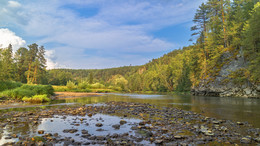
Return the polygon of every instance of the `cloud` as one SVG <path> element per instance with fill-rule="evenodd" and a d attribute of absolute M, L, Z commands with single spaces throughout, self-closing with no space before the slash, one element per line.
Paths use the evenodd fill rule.
<path fill-rule="evenodd" d="M 131 64 L 135 65 L 138 64 L 137 60 L 143 64 L 155 56 L 146 56 L 151 52 L 159 54 L 180 47 L 176 42 L 170 42 L 154 36 L 151 32 L 159 30 L 167 26 L 180 24 L 191 20 L 193 16 L 193 12 L 200 2 L 197 0 L 156 1 L 158 0 L 130 0 L 126 1 L 116 0 L 109 1 L 105 0 L 90 0 L 86 1 L 80 0 L 45 0 L 47 1 L 37 0 L 33 1 L 29 0 L 24 0 L 19 3 L 15 1 L 0 2 L 0 17 L 5 20 L 5 25 L 0 21 L 0 25 L 5 26 L 12 27 L 16 30 L 31 42 L 35 42 L 41 45 L 47 46 L 46 56 L 49 57 L 48 68 L 53 68 L 63 66 L 74 68 L 87 68 L 97 66 L 100 68 L 110 66 L 118 66 Z M 93 15 L 84 17 L 84 13 L 92 9 L 96 10 Z M 129 54 L 127 61 L 122 58 L 126 54 Z"/>
<path fill-rule="evenodd" d="M 55 50 L 46 50 L 45 55 L 46 61 L 47 59 L 46 66 L 47 64 L 47 69 L 50 69 L 59 68 L 59 66 L 57 62 L 56 61 Z"/>
<path fill-rule="evenodd" d="M 0 48 L 4 48 L 8 47 L 9 44 L 11 44 L 13 48 L 14 52 L 21 47 L 25 46 L 26 42 L 22 38 L 18 36 L 13 32 L 8 29 L 2 29 L 4 28 L 0 29 Z"/>
<path fill-rule="evenodd" d="M 8 1 L 8 7 L 17 8 L 17 7 L 21 7 L 21 4 L 19 2 L 15 1 Z"/>

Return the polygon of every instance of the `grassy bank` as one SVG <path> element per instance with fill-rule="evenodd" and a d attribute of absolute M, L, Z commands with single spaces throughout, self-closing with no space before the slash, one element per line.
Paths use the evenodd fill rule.
<path fill-rule="evenodd" d="M 45 102 L 50 101 L 49 97 L 53 95 L 54 95 L 54 90 L 52 86 L 50 85 L 34 85 L 24 84 L 17 82 L 5 81 L 1 81 L 0 84 L 1 89 L 0 92 L 0 97 L 5 97 L 5 99 L 10 99 L 27 101 L 28 102 Z"/>
<path fill-rule="evenodd" d="M 94 88 L 90 86 L 91 87 L 82 88 L 78 88 L 80 87 L 75 86 L 71 88 L 67 86 L 51 86 L 53 87 L 55 92 L 84 92 L 91 93 L 89 92 L 96 93 L 111 93 L 122 92 L 122 91 L 111 88 L 106 88 L 102 86 L 101 88 L 97 87 L 99 88 Z"/>

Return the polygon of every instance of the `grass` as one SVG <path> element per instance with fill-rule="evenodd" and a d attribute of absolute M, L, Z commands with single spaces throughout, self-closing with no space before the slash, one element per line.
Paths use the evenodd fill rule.
<path fill-rule="evenodd" d="M 49 96 L 46 94 L 43 95 L 35 95 L 32 97 L 23 97 L 22 100 L 27 102 L 36 103 L 40 103 L 47 102 L 51 101 L 51 99 L 47 97 Z"/>
<path fill-rule="evenodd" d="M 86 88 L 88 89 L 73 88 L 72 89 L 67 87 L 68 86 L 53 86 L 55 92 L 91 92 L 100 93 L 104 93 L 117 92 L 116 90 L 110 89 L 106 89 L 102 88 L 98 89 L 96 88 L 92 89 Z"/>
<path fill-rule="evenodd" d="M 54 90 L 52 86 L 50 85 L 35 85 L 23 84 L 18 82 L 6 81 L 0 81 L 0 88 L 2 92 L 0 92 L 0 97 L 4 97 L 6 99 L 10 98 L 15 99 L 20 99 L 20 100 L 24 98 L 24 100 L 31 98 L 32 102 L 43 102 L 50 101 L 49 96 L 54 95 Z"/>
<path fill-rule="evenodd" d="M 21 99 L 26 96 L 27 97 L 31 97 L 35 95 L 36 93 L 34 91 L 26 89 L 23 89 L 19 87 L 19 88 L 8 90 L 6 90 L 0 93 L 0 96 L 5 97 L 16 99 Z"/>

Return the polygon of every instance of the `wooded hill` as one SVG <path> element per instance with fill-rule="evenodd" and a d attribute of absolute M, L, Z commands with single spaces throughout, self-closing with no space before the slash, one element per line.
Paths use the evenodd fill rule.
<path fill-rule="evenodd" d="M 129 91 L 157 91 L 161 92 L 184 91 L 189 91 L 192 89 L 212 88 L 218 80 L 218 85 L 232 83 L 230 86 L 237 85 L 242 85 L 258 87 L 260 83 L 260 18 L 260 2 L 257 0 L 208 0 L 207 2 L 200 5 L 193 19 L 194 25 L 190 30 L 193 31 L 192 38 L 195 42 L 193 45 L 177 50 L 175 50 L 157 59 L 154 59 L 145 65 L 124 67 L 108 69 L 91 70 L 56 69 L 47 71 L 45 75 L 41 76 L 39 65 L 38 61 L 29 63 L 31 59 L 27 59 L 26 71 L 24 73 L 22 78 L 11 77 L 6 75 L 9 78 L 17 81 L 39 83 L 47 84 L 64 85 L 70 80 L 77 84 L 81 82 L 87 82 L 90 84 L 98 82 L 106 86 L 119 86 L 122 90 Z M 1 59 L 3 67 L 5 59 Z M 241 61 L 245 64 L 240 67 Z M 17 68 L 22 68 L 18 64 Z M 42 79 L 37 79 L 37 77 L 42 77 Z M 1 67 L 3 71 L 6 68 Z M 236 63 L 238 59 L 240 63 Z M 15 73 L 19 73 L 17 69 Z M 3 51 L 1 56 L 4 56 Z"/>

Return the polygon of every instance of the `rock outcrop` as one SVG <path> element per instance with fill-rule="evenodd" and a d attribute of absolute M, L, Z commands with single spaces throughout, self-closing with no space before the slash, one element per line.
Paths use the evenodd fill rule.
<path fill-rule="evenodd" d="M 242 54 L 242 52 L 240 52 L 236 57 L 232 57 L 233 54 L 229 53 L 224 53 L 221 58 L 221 60 L 228 60 L 229 57 L 229 61 L 225 63 L 224 64 L 221 68 L 218 74 L 214 79 L 213 81 L 205 80 L 201 81 L 199 85 L 191 90 L 192 95 L 205 96 L 211 96 L 232 97 L 245 97 L 260 98 L 260 85 L 256 85 L 252 83 L 249 81 L 247 81 L 241 84 L 234 83 L 233 79 L 229 77 L 232 72 L 233 72 L 247 68 L 248 64 L 245 60 Z"/>

